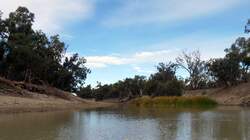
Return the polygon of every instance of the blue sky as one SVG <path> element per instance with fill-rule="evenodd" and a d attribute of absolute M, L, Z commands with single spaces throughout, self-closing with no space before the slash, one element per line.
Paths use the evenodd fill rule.
<path fill-rule="evenodd" d="M 213 57 L 222 57 L 224 54 L 224 49 L 232 44 L 237 37 L 244 36 L 243 30 L 245 24 L 250 16 L 250 0 L 175 0 L 52 0 L 0 0 L 1 4 L 0 8 L 4 12 L 6 17 L 9 12 L 15 10 L 19 5 L 28 7 L 36 16 L 36 22 L 33 26 L 37 29 L 41 29 L 48 34 L 59 34 L 69 47 L 67 55 L 69 55 L 76 52 L 87 59 L 87 65 L 92 71 L 85 83 L 95 85 L 97 80 L 103 83 L 111 83 L 126 77 L 132 77 L 135 75 L 143 75 L 148 76 L 155 71 L 156 63 L 172 61 L 183 51 L 188 52 L 199 49 L 202 55 L 202 58 L 206 60 Z M 184 72 L 179 72 L 179 76 L 184 76 Z"/>

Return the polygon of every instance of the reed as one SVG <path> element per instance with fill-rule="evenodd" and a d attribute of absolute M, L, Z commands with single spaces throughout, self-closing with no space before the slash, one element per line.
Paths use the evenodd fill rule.
<path fill-rule="evenodd" d="M 182 97 L 184 96 L 176 97 L 166 97 L 168 96 L 154 97 L 154 98 L 147 96 L 142 96 L 144 97 L 137 98 L 131 101 L 130 103 L 133 105 L 139 106 L 142 107 L 203 107 L 213 107 L 217 105 L 216 101 L 213 100 L 209 98 L 201 96 L 189 97 Z"/>

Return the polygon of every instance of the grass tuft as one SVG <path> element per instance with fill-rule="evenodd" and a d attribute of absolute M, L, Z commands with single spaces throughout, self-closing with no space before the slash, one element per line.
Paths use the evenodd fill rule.
<path fill-rule="evenodd" d="M 138 98 L 131 101 L 130 103 L 133 105 L 139 106 L 142 107 L 179 107 L 183 108 L 188 107 L 197 107 L 201 108 L 208 107 L 213 107 L 217 105 L 216 101 L 213 100 L 209 98 L 200 96 L 192 97 L 182 97 L 184 96 L 176 97 L 169 97 L 165 96 L 157 97 L 152 98 L 148 96 L 145 96 Z"/>

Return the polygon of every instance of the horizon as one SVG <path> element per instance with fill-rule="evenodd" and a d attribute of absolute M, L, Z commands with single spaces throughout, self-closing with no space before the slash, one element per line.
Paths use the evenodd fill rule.
<path fill-rule="evenodd" d="M 244 0 L 224 0 L 220 1 L 210 0 L 205 0 L 201 2 L 197 0 L 192 0 L 188 3 L 184 3 L 184 0 L 172 1 L 157 0 L 153 2 L 149 0 L 129 0 L 125 2 L 121 0 L 109 0 L 105 1 L 89 0 L 77 0 L 73 1 L 61 0 L 56 0 L 48 5 L 49 1 L 16 0 L 2 1 L 3 7 L 3 17 L 7 17 L 9 12 L 13 11 L 19 6 L 25 6 L 36 15 L 34 27 L 43 31 L 50 35 L 55 34 L 59 34 L 62 39 L 68 46 L 68 54 L 77 53 L 81 56 L 87 59 L 87 66 L 93 71 L 87 76 L 86 84 L 96 85 L 96 81 L 106 84 L 113 83 L 119 80 L 136 75 L 141 75 L 148 76 L 156 71 L 155 67 L 158 63 L 172 61 L 183 51 L 189 51 L 200 50 L 202 58 L 206 60 L 213 58 L 223 57 L 225 48 L 229 47 L 237 38 L 244 35 L 244 27 L 250 16 L 247 7 L 250 3 L 250 1 Z M 185 72 L 178 72 L 179 75 L 185 76 Z"/>

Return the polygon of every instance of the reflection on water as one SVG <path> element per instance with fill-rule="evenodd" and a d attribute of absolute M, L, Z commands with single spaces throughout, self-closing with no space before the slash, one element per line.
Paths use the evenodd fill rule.
<path fill-rule="evenodd" d="M 90 110 L 75 112 L 62 112 L 40 113 L 32 113 L 0 115 L 0 140 L 250 140 L 250 109 L 246 108 L 231 107 L 208 110 L 188 110 L 156 108 L 133 108 L 119 107 L 120 108 Z"/>

